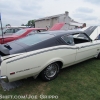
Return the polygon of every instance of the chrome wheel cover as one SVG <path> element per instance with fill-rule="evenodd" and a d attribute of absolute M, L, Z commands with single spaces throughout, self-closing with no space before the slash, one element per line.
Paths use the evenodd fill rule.
<path fill-rule="evenodd" d="M 46 73 L 45 73 L 47 77 L 54 77 L 59 70 L 59 68 L 58 64 L 52 64 L 48 66 L 46 70 Z"/>

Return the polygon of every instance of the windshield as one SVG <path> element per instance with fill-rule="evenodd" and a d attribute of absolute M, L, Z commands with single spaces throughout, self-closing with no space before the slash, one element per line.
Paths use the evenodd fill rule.
<path fill-rule="evenodd" d="M 15 34 L 20 35 L 26 32 L 28 30 L 22 29 L 20 30 L 13 34 Z"/>
<path fill-rule="evenodd" d="M 48 39 L 54 37 L 54 35 L 46 34 L 33 34 L 35 35 L 28 36 L 24 38 L 17 40 L 16 41 L 23 43 L 30 46 L 43 41 Z"/>

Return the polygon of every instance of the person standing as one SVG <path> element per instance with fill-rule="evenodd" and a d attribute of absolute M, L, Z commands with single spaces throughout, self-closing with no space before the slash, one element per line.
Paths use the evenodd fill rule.
<path fill-rule="evenodd" d="M 46 25 L 47 31 L 49 29 Z"/>
<path fill-rule="evenodd" d="M 86 27 L 86 23 L 83 23 L 82 28 Z"/>

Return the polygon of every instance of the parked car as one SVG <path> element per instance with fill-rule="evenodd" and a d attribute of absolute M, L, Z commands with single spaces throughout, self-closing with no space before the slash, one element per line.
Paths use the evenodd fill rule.
<path fill-rule="evenodd" d="M 63 30 L 63 28 L 65 24 L 66 23 L 57 23 L 53 25 L 49 30 L 50 31 Z"/>
<path fill-rule="evenodd" d="M 11 35 L 22 29 L 23 28 L 4 28 L 3 31 L 3 35 Z M 0 35 L 2 35 L 2 31 L 0 29 Z"/>
<path fill-rule="evenodd" d="M 0 49 L 1 55 L 2 56 L 0 62 L 0 79 L 1 79 L 7 82 L 10 82 L 25 78 L 32 76 L 35 78 L 39 75 L 43 80 L 48 81 L 55 79 L 58 75 L 61 69 L 72 65 L 86 60 L 92 58 L 97 57 L 95 58 L 100 58 L 100 40 L 96 38 L 100 33 L 100 27 L 94 26 L 95 27 L 90 27 L 84 31 L 79 30 L 61 31 L 48 31 L 35 34 L 9 43 L 8 44 L 0 45 Z"/>
<path fill-rule="evenodd" d="M 2 44 L 15 40 L 19 39 L 32 34 L 43 31 L 47 31 L 46 30 L 45 28 L 24 28 L 26 29 L 22 29 L 15 33 L 14 34 L 5 36 L 6 35 L 2 36 L 4 37 L 0 36 L 0 44 Z"/>

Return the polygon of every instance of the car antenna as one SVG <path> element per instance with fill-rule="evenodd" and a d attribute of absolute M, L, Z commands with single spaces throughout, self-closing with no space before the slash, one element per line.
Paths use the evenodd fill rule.
<path fill-rule="evenodd" d="M 3 32 L 2 24 L 1 17 L 1 12 L 0 14 L 0 21 L 1 25 L 2 37 L 2 43 L 4 43 Z"/>

